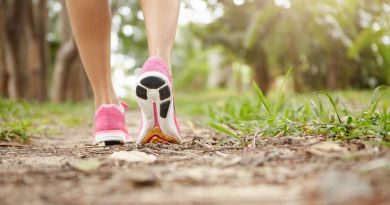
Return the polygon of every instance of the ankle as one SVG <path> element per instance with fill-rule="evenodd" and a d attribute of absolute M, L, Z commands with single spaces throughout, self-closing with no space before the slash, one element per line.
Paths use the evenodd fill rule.
<path fill-rule="evenodd" d="M 167 66 L 167 68 L 170 74 L 172 75 L 171 64 L 171 49 L 169 48 L 165 48 L 163 49 L 151 49 L 153 50 L 149 53 L 149 57 L 156 57 L 160 58 L 164 61 Z"/>
<path fill-rule="evenodd" d="M 102 105 L 107 104 L 111 104 L 120 105 L 120 103 L 117 97 L 96 97 L 95 100 L 95 107 L 98 108 Z"/>

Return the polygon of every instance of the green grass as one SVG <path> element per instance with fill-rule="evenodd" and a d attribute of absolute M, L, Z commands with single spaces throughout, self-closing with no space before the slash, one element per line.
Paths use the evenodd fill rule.
<path fill-rule="evenodd" d="M 175 94 L 175 99 L 176 107 L 178 115 L 183 116 L 181 115 L 200 116 L 205 115 L 209 112 L 209 108 L 215 106 L 223 105 L 228 98 L 232 98 L 240 94 L 236 91 L 225 89 L 208 89 L 204 90 L 193 91 L 195 90 L 188 91 L 184 90 L 179 90 Z"/>
<path fill-rule="evenodd" d="M 31 136 L 46 134 L 56 135 L 62 132 L 57 128 L 61 127 L 65 128 L 72 127 L 85 126 L 85 122 L 89 122 L 90 115 L 93 111 L 94 107 L 88 106 L 92 103 L 65 103 L 61 104 L 45 103 L 40 104 L 38 103 L 31 103 L 24 101 L 14 101 L 0 98 L 0 141 L 13 142 L 11 141 L 22 142 L 28 142 Z"/>
<path fill-rule="evenodd" d="M 221 145 L 228 143 L 237 143 L 243 146 L 252 143 L 253 137 L 270 137 L 290 135 L 295 136 L 325 136 L 333 140 L 349 140 L 358 138 L 389 146 L 390 142 L 390 115 L 389 111 L 390 93 L 388 88 L 384 87 L 369 91 L 356 91 L 352 90 L 331 92 L 316 92 L 303 94 L 285 93 L 279 91 L 266 95 L 254 84 L 253 89 L 245 92 L 239 92 L 226 89 L 214 89 L 195 91 L 178 90 L 175 95 L 177 112 L 179 116 L 199 116 L 205 120 L 197 120 L 194 124 L 203 124 L 208 123 L 210 127 L 225 135 L 221 138 Z M 0 98 L 0 141 L 8 141 L 27 142 L 31 136 L 46 134 L 53 136 L 66 131 L 66 128 L 84 126 L 88 123 L 92 123 L 92 116 L 94 108 L 90 102 L 82 103 L 65 103 L 61 104 L 45 103 L 31 103 L 23 101 L 13 101 Z M 137 107 L 134 102 L 130 102 L 133 108 Z"/>
<path fill-rule="evenodd" d="M 283 136 L 287 135 L 298 136 L 325 136 L 334 140 L 350 140 L 358 138 L 367 140 L 370 139 L 385 145 L 389 145 L 390 137 L 390 114 L 389 109 L 390 93 L 388 88 L 383 86 L 378 88 L 373 91 L 340 91 L 331 93 L 325 92 L 316 92 L 303 95 L 291 94 L 287 95 L 279 92 L 267 98 L 255 83 L 253 87 L 255 95 L 250 95 L 230 98 L 226 100 L 224 104 L 220 106 L 214 106 L 208 113 L 211 127 L 224 134 L 229 137 L 230 141 L 225 139 L 224 142 L 235 142 L 244 146 L 251 143 L 254 135 L 265 137 Z"/>

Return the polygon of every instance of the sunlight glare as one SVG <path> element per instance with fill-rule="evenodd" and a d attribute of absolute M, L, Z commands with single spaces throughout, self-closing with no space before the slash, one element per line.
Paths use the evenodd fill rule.
<path fill-rule="evenodd" d="M 133 26 L 126 24 L 128 25 L 124 25 L 122 28 L 122 31 L 126 37 L 127 37 L 131 36 L 134 32 Z"/>
<path fill-rule="evenodd" d="M 245 3 L 245 0 L 233 0 L 233 3 L 238 6 L 239 6 Z"/>
<path fill-rule="evenodd" d="M 274 0 L 275 4 L 276 5 L 280 7 L 282 7 L 286 9 L 292 8 L 291 7 L 291 1 L 289 0 Z"/>
<path fill-rule="evenodd" d="M 124 16 L 127 16 L 131 14 L 131 9 L 127 6 L 123 6 L 118 9 L 118 13 Z"/>
<path fill-rule="evenodd" d="M 390 36 L 383 36 L 381 40 L 382 40 L 383 44 L 388 45 L 390 45 Z"/>
<path fill-rule="evenodd" d="M 181 11 L 179 17 L 179 25 L 185 25 L 191 22 L 195 23 L 206 24 L 213 22 L 215 19 L 223 15 L 223 8 L 219 3 L 215 2 L 215 7 L 214 11 L 213 11 L 207 7 L 207 3 L 203 1 L 189 1 L 190 6 L 186 7 L 182 1 L 181 6 Z M 209 0 L 209 2 L 213 3 L 213 1 Z"/>

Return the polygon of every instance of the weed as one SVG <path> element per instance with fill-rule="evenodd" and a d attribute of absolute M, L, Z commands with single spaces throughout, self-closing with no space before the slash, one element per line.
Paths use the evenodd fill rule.
<path fill-rule="evenodd" d="M 58 129 L 52 125 L 60 125 L 63 127 L 74 127 L 83 125 L 82 122 L 86 121 L 86 116 L 90 116 L 88 113 L 92 110 L 83 104 L 67 103 L 60 104 L 44 103 L 40 104 L 34 103 L 29 103 L 25 101 L 15 101 L 3 99 L 0 98 L 0 141 L 8 141 L 27 142 L 31 136 L 47 133 L 59 133 Z"/>
<path fill-rule="evenodd" d="M 15 141 L 23 143 L 28 141 L 30 136 L 28 133 L 28 129 L 30 128 L 30 123 L 29 123 L 25 121 L 21 121 L 19 122 L 5 123 L 0 129 L 0 141 L 6 141 L 8 142 Z"/>
<path fill-rule="evenodd" d="M 336 140 L 349 140 L 357 138 L 366 139 L 373 139 L 383 145 L 389 145 L 390 137 L 390 120 L 389 103 L 386 99 L 381 101 L 382 92 L 388 92 L 388 88 L 384 86 L 377 87 L 373 92 L 370 104 L 362 109 L 354 109 L 348 106 L 348 103 L 343 103 L 342 99 L 326 92 L 316 92 L 308 96 L 302 96 L 294 95 L 286 97 L 279 91 L 278 98 L 267 98 L 254 82 L 253 87 L 257 97 L 251 96 L 236 98 L 229 98 L 223 107 L 214 106 L 210 107 L 208 115 L 210 119 L 210 126 L 216 130 L 230 137 L 229 140 L 224 139 L 222 145 L 229 142 L 235 142 L 241 145 L 248 145 L 256 137 L 250 137 L 256 135 L 266 137 L 270 137 L 288 135 L 298 136 L 315 135 L 321 135 Z M 285 78 L 287 78 L 289 71 Z"/>

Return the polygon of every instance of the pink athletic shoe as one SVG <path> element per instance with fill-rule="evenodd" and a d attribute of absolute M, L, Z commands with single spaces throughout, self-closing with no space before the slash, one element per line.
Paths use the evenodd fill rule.
<path fill-rule="evenodd" d="M 125 124 L 125 112 L 128 108 L 127 104 L 122 101 L 120 105 L 112 104 L 105 104 L 100 106 L 97 110 L 95 114 L 95 123 L 94 144 L 104 142 L 107 144 L 111 144 L 124 143 L 129 141 L 129 138 L 127 128 Z"/>
<path fill-rule="evenodd" d="M 155 57 L 150 57 L 145 63 L 137 80 L 136 94 L 138 103 L 142 113 L 142 122 L 137 140 L 137 144 L 156 143 L 180 143 L 181 141 L 180 133 L 175 113 L 172 83 L 172 77 L 169 72 L 166 64 L 162 59 Z"/>

